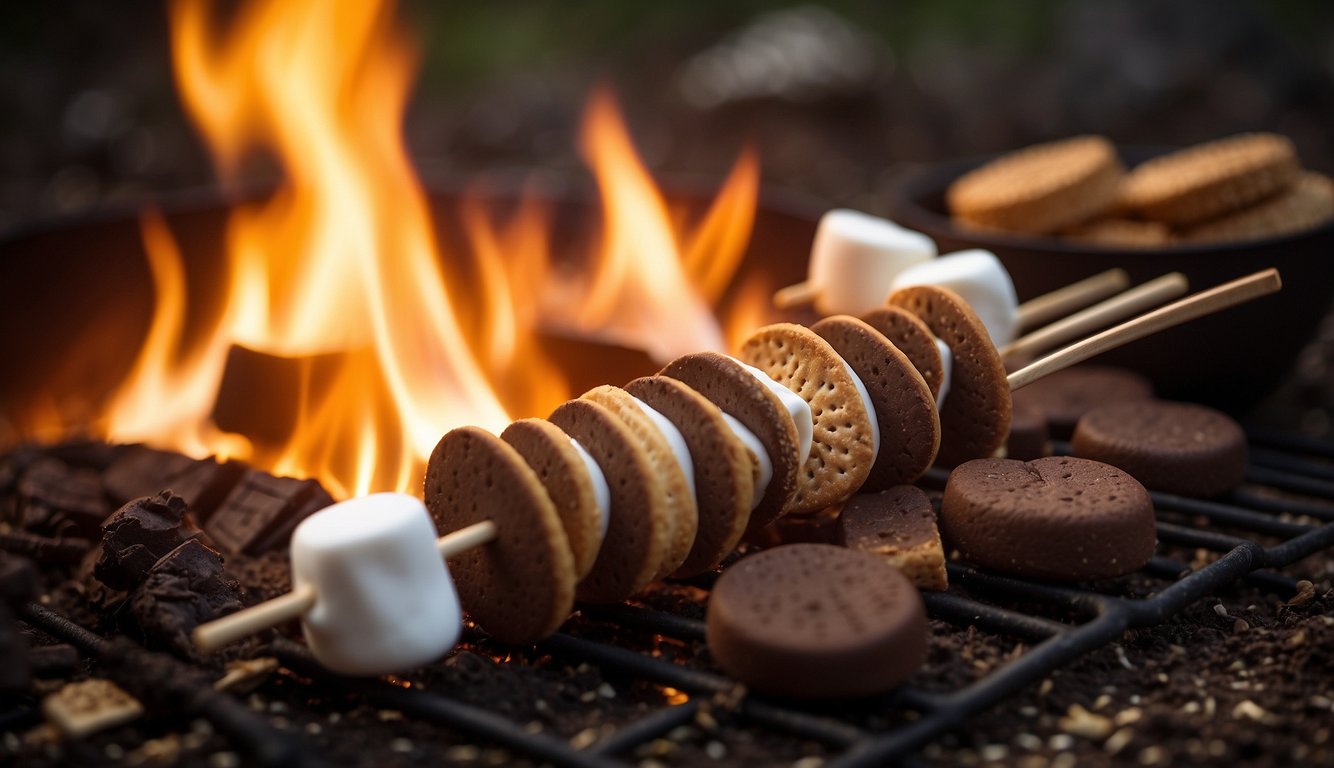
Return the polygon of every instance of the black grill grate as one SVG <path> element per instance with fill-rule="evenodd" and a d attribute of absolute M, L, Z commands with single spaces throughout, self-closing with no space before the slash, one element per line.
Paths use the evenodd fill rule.
<path fill-rule="evenodd" d="M 544 763 L 591 768 L 632 764 L 634 750 L 695 719 L 704 697 L 735 695 L 735 715 L 754 725 L 821 742 L 832 751 L 827 767 L 850 768 L 913 760 L 915 751 L 1084 655 L 1113 643 L 1127 630 L 1161 624 L 1204 597 L 1242 579 L 1285 598 L 1297 592 L 1296 581 L 1274 571 L 1334 545 L 1334 464 L 1334 445 L 1292 436 L 1257 432 L 1247 487 L 1218 502 L 1152 494 L 1159 515 L 1158 534 L 1161 543 L 1216 553 L 1219 557 L 1198 569 L 1160 554 L 1141 573 L 1167 584 L 1143 599 L 1078 587 L 1026 582 L 950 563 L 951 592 L 923 594 L 930 617 L 1036 643 L 1016 658 L 963 688 L 939 693 L 909 686 L 855 706 L 863 712 L 883 715 L 894 725 L 873 729 L 814 708 L 744 693 L 725 675 L 670 662 L 642 651 L 560 633 L 541 644 L 540 650 L 569 661 L 595 664 L 605 672 L 672 688 L 690 695 L 684 704 L 665 705 L 579 750 L 557 737 L 527 730 L 521 724 L 443 693 L 381 681 L 328 678 L 301 644 L 279 639 L 271 648 L 285 666 L 364 696 L 369 703 L 475 736 Z M 701 620 L 631 605 L 583 607 L 582 614 L 597 621 L 686 641 L 703 640 L 706 626 Z M 26 618 L 50 630 L 59 617 L 44 610 L 28 610 Z M 93 639 L 57 632 L 96 657 Z M 941 487 L 946 474 L 934 470 L 923 483 Z M 1193 525 L 1198 517 L 1225 528 L 1228 532 Z M 705 577 L 691 584 L 707 590 L 712 581 Z M 262 761 L 267 755 L 252 748 L 251 754 Z"/>

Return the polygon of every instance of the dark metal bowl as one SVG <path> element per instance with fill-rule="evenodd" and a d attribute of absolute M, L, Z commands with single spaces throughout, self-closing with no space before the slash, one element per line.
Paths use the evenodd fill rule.
<path fill-rule="evenodd" d="M 1334 224 L 1292 235 L 1220 245 L 1186 245 L 1144 250 L 1103 247 L 1053 238 L 975 232 L 955 227 L 948 216 L 944 198 L 946 188 L 954 179 L 993 158 L 985 157 L 946 162 L 916 169 L 899 177 L 890 202 L 896 222 L 933 237 L 942 253 L 968 248 L 985 248 L 995 253 L 1010 271 L 1021 301 L 1114 267 L 1124 268 L 1136 284 L 1175 270 L 1188 275 L 1192 291 L 1205 289 L 1270 266 L 1279 269 L 1284 285 L 1280 293 L 1172 329 L 1100 356 L 1098 362 L 1133 367 L 1152 378 L 1160 395 L 1208 403 L 1238 411 L 1258 401 L 1290 373 L 1298 353 L 1314 333 L 1334 296 Z M 1120 152 L 1129 166 L 1163 151 L 1127 147 Z"/>

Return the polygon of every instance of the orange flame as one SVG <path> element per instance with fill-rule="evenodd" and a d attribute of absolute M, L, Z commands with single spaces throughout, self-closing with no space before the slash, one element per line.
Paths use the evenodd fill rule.
<path fill-rule="evenodd" d="M 196 455 L 213 452 L 241 458 L 278 473 L 319 478 L 338 497 L 380 490 L 418 491 L 423 464 L 440 436 L 455 425 L 476 424 L 498 432 L 511 418 L 544 414 L 570 395 L 567 378 L 543 350 L 542 335 L 548 329 L 568 329 L 643 349 L 662 362 L 684 352 L 724 348 L 724 336 L 710 306 L 724 293 L 748 245 L 758 189 L 758 162 L 749 150 L 741 155 L 711 208 L 694 227 L 672 223 L 665 200 L 636 154 L 610 93 L 600 90 L 591 97 L 579 146 L 598 180 L 605 228 L 586 271 L 573 275 L 559 268 L 550 247 L 551 211 L 528 195 L 504 222 L 477 199 L 465 200 L 461 213 L 474 284 L 447 287 L 428 207 L 399 135 L 415 57 L 393 29 L 391 4 L 356 0 L 256 0 L 235 13 L 224 36 L 215 35 L 216 14 L 209 0 L 174 0 L 171 7 L 175 68 L 185 105 L 212 148 L 223 182 L 233 185 L 254 153 L 269 153 L 280 163 L 285 182 L 269 200 L 236 208 L 227 229 L 228 278 L 222 312 L 203 340 L 182 339 L 187 311 L 183 255 L 161 215 L 148 210 L 141 224 L 159 303 L 136 365 L 104 414 L 109 438 L 146 441 Z M 294 429 L 280 445 L 221 431 L 213 421 L 214 398 L 228 373 L 228 353 L 239 345 L 295 372 Z"/>

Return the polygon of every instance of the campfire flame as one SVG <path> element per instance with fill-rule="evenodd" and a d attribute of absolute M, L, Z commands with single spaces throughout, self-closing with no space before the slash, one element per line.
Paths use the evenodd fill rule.
<path fill-rule="evenodd" d="M 708 212 L 690 227 L 680 224 L 638 157 L 609 90 L 594 91 L 578 146 L 598 181 L 604 225 L 596 251 L 578 271 L 563 268 L 550 243 L 551 211 L 528 195 L 506 221 L 473 198 L 460 211 L 469 253 L 441 254 L 425 199 L 399 134 L 416 57 L 394 28 L 391 4 L 358 0 L 261 0 L 245 5 L 229 19 L 224 36 L 212 3 L 178 0 L 171 5 L 174 64 L 185 107 L 209 143 L 223 183 L 234 186 L 255 154 L 271 155 L 283 170 L 284 182 L 269 199 L 237 208 L 228 223 L 226 296 L 215 325 L 201 340 L 182 338 L 188 308 L 182 255 L 165 219 L 149 210 L 141 221 L 157 297 L 154 319 L 134 368 L 104 413 L 108 438 L 146 442 L 195 455 L 214 453 L 246 460 L 277 473 L 319 478 L 338 497 L 386 489 L 417 492 L 426 458 L 444 431 L 468 423 L 498 431 L 514 418 L 544 414 L 575 393 L 540 341 L 544 332 L 574 333 L 644 350 L 660 362 L 686 352 L 725 348 L 725 334 L 711 308 L 727 289 L 747 247 L 754 218 L 759 172 L 754 153 L 743 152 Z M 223 431 L 214 422 L 214 403 L 235 346 L 296 371 L 295 426 L 279 444 Z M 446 284 L 449 258 L 474 263 L 472 284 Z"/>

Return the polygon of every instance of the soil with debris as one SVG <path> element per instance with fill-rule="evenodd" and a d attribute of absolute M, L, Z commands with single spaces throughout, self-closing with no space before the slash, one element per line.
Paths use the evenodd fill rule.
<path fill-rule="evenodd" d="M 19 684 L 0 674 L 0 762 L 20 765 L 235 766 L 253 764 L 226 726 L 191 711 L 190 681 L 170 681 L 184 671 L 220 690 L 265 727 L 300 744 L 299 756 L 338 765 L 529 765 L 537 761 L 385 704 L 389 688 L 412 688 L 442 694 L 583 750 L 643 718 L 689 700 L 689 695 L 539 646 L 515 648 L 495 644 L 469 628 L 461 645 L 442 661 L 385 682 L 351 685 L 330 682 L 288 658 L 300 656 L 297 633 L 252 639 L 211 658 L 194 658 L 138 625 L 134 615 L 94 588 L 87 564 L 65 553 L 55 562 L 36 557 L 36 601 L 95 632 L 134 640 L 111 657 L 95 661 L 21 619 L 10 595 L 22 592 L 15 552 L 37 554 L 36 543 L 80 541 L 94 551 L 94 541 L 44 528 L 54 518 L 26 512 L 18 486 L 23 472 L 9 460 L 0 474 L 0 588 L 12 607 L 0 616 L 0 645 L 9 649 L 4 668 L 25 657 L 27 678 Z M 1027 766 L 1217 764 L 1334 764 L 1334 590 L 1334 558 L 1327 551 L 1287 569 L 1286 575 L 1304 580 L 1296 595 L 1278 595 L 1241 584 L 1197 603 L 1163 625 L 1131 632 L 969 721 L 966 729 L 925 746 L 918 758 L 941 765 L 985 763 Z M 693 716 L 614 758 L 639 766 L 718 764 L 821 766 L 841 753 L 827 744 L 747 720 L 740 689 L 698 698 Z M 183 689 L 161 699 L 135 688 L 148 712 L 75 738 L 42 707 L 43 699 L 75 681 L 107 677 L 127 688 L 122 659 L 140 652 L 162 671 L 161 686 Z M 1022 640 L 933 619 L 930 658 L 910 685 L 930 693 L 956 690 L 988 675 L 1033 648 Z M 577 638 L 609 643 L 718 675 L 703 639 L 663 636 L 592 610 L 571 619 L 562 631 Z M 227 556 L 224 575 L 237 582 L 247 603 L 283 592 L 289 580 L 285 553 Z M 913 714 L 882 702 L 809 705 L 812 715 L 835 718 L 868 731 L 885 730 L 913 719 Z M 708 577 L 689 583 L 656 586 L 637 601 L 643 607 L 703 620 Z M 1139 574 L 1099 587 L 1130 595 L 1144 595 L 1165 583 Z M 1165 548 L 1164 554 L 1199 566 L 1213 555 Z"/>

